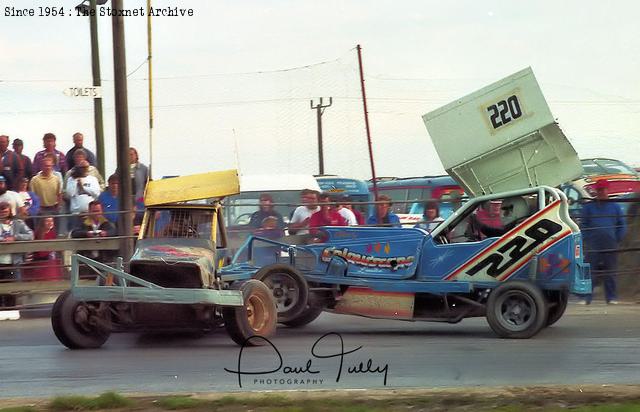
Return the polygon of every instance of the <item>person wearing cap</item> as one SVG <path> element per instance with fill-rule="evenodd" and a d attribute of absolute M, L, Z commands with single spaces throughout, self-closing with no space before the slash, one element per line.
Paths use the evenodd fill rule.
<path fill-rule="evenodd" d="M 13 141 L 12 145 L 17 158 L 18 169 L 17 178 L 18 183 L 24 178 L 30 179 L 33 177 L 32 164 L 31 160 L 27 155 L 22 154 L 24 146 L 23 141 L 17 138 Z"/>
<path fill-rule="evenodd" d="M 15 218 L 11 210 L 11 206 L 8 202 L 0 200 L 0 244 L 21 241 L 33 240 L 33 232 L 22 220 Z M 14 267 L 23 262 L 23 253 L 0 253 L 0 280 L 19 280 L 19 271 Z"/>
<path fill-rule="evenodd" d="M 268 226 L 273 226 L 275 223 L 275 228 L 282 230 L 284 229 L 285 225 L 282 215 L 276 211 L 273 205 L 273 199 L 271 195 L 266 193 L 262 193 L 259 198 L 259 209 L 250 216 L 249 227 L 256 229 L 262 228 L 268 221 Z M 266 219 L 271 217 L 275 218 L 275 222 L 271 219 Z"/>
<path fill-rule="evenodd" d="M 56 149 L 56 136 L 52 133 L 46 133 L 43 137 L 43 145 L 44 149 L 36 153 L 33 160 L 33 173 L 39 173 L 42 169 L 42 160 L 48 155 L 53 156 L 54 162 L 54 171 L 60 172 L 63 176 L 66 173 L 67 169 L 66 159 L 63 153 Z"/>
<path fill-rule="evenodd" d="M 0 135 L 0 175 L 5 177 L 7 186 L 11 190 L 15 189 L 16 181 L 19 172 L 18 157 L 14 152 L 8 149 L 9 145 L 9 137 L 5 135 Z"/>
<path fill-rule="evenodd" d="M 11 211 L 11 216 L 22 216 L 24 213 L 24 203 L 21 197 L 14 191 L 8 189 L 7 180 L 4 176 L 0 175 L 0 202 L 6 202 L 10 205 Z"/>
<path fill-rule="evenodd" d="M 77 150 L 82 149 L 85 153 L 85 157 L 91 166 L 96 166 L 96 158 L 93 152 L 83 146 L 84 137 L 82 133 L 77 132 L 73 134 L 73 140 L 74 146 L 66 153 L 65 158 L 66 156 L 67 169 L 70 170 L 77 164 L 74 154 Z"/>
<path fill-rule="evenodd" d="M 593 286 L 598 278 L 602 280 L 604 288 L 606 303 L 611 304 L 618 304 L 615 278 L 617 267 L 617 255 L 615 250 L 622 240 L 625 233 L 625 222 L 621 206 L 614 202 L 608 202 L 608 193 L 609 181 L 600 179 L 593 187 L 596 191 L 596 199 L 584 204 L 580 213 L 580 219 L 585 248 L 585 260 L 591 264 L 591 270 L 594 277 Z M 582 304 L 589 304 L 592 299 L 592 294 L 583 295 Z"/>

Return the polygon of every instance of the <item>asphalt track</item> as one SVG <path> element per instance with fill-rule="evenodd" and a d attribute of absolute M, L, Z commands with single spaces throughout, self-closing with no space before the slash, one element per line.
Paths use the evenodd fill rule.
<path fill-rule="evenodd" d="M 273 342 L 283 359 L 280 369 L 272 373 L 262 373 L 278 369 L 280 362 L 274 347 L 248 348 L 242 352 L 241 371 L 261 373 L 256 375 L 241 375 L 242 389 L 237 374 L 225 370 L 237 371 L 240 349 L 220 330 L 200 338 L 170 335 L 114 334 L 102 349 L 72 352 L 60 345 L 51 330 L 49 320 L 42 318 L 0 322 L 0 397 L 39 397 L 64 394 L 99 393 L 109 390 L 122 392 L 185 393 L 219 391 L 299 389 L 307 390 L 341 388 L 384 388 L 385 371 L 387 388 L 425 388 L 473 386 L 595 384 L 640 384 L 640 305 L 607 306 L 602 303 L 584 307 L 571 305 L 564 318 L 531 340 L 505 340 L 496 338 L 483 319 L 468 319 L 456 325 L 375 320 L 324 313 L 316 322 L 301 329 L 280 328 Z M 341 356 L 341 337 L 346 353 L 362 345 L 360 350 Z M 320 339 L 327 331 L 333 333 Z"/>

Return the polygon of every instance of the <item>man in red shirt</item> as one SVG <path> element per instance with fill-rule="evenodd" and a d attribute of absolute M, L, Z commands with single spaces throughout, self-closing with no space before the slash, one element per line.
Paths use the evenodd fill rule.
<path fill-rule="evenodd" d="M 336 209 L 335 205 L 329 204 L 330 200 L 330 196 L 327 194 L 322 194 L 319 196 L 320 210 L 312 215 L 309 222 L 310 232 L 313 235 L 319 231 L 313 229 L 322 226 L 347 226 L 347 222 L 345 220 Z"/>

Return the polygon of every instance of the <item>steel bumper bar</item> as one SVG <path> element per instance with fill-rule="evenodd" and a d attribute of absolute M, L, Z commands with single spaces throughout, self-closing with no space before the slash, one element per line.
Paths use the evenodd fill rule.
<path fill-rule="evenodd" d="M 199 289 L 171 288 L 153 289 L 142 287 L 112 286 L 77 286 L 72 289 L 72 293 L 75 299 L 81 301 L 97 301 L 120 302 L 143 303 L 188 304 L 203 304 L 221 306 L 243 306 L 243 297 L 241 291 L 231 290 L 217 290 Z"/>

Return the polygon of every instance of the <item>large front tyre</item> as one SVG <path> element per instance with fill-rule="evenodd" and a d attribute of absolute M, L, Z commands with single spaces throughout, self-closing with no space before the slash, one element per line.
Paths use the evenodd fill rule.
<path fill-rule="evenodd" d="M 259 336 L 267 338 L 272 337 L 275 333 L 277 321 L 277 309 L 271 291 L 261 282 L 254 279 L 232 285 L 232 288 L 241 290 L 243 294 L 244 305 L 241 307 L 223 307 L 222 312 L 225 328 L 232 340 L 239 345 L 252 346 L 258 346 L 266 344 L 266 341 L 262 339 L 256 339 L 246 340 L 254 336 Z"/>
<path fill-rule="evenodd" d="M 302 275 L 292 267 L 282 264 L 272 264 L 261 268 L 252 278 L 262 281 L 271 291 L 276 302 L 278 317 L 278 322 L 285 324 L 292 321 L 300 316 L 307 308 L 309 293 L 308 284 Z"/>
<path fill-rule="evenodd" d="M 534 284 L 524 281 L 508 281 L 501 284 L 490 293 L 487 303 L 486 312 L 487 321 L 494 332 L 501 338 L 526 339 L 536 335 L 542 328 L 546 326 L 549 312 L 547 302 L 541 290 Z"/>
<path fill-rule="evenodd" d="M 96 304 L 80 302 L 74 299 L 69 289 L 58 297 L 52 309 L 51 319 L 53 331 L 60 342 L 70 349 L 88 349 L 99 348 L 106 342 L 110 335 L 109 329 L 96 323 L 97 318 L 96 311 Z"/>

